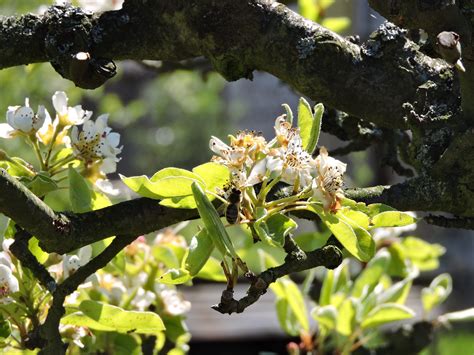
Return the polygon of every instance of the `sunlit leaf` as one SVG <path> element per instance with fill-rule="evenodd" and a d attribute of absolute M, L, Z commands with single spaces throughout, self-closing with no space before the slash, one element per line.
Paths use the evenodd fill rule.
<path fill-rule="evenodd" d="M 417 218 L 405 212 L 395 211 L 387 211 L 374 215 L 371 219 L 372 228 L 383 227 L 397 227 L 409 225 L 417 222 Z"/>
<path fill-rule="evenodd" d="M 192 279 L 192 277 L 187 270 L 183 269 L 169 269 L 167 272 L 160 276 L 159 280 L 157 280 L 161 283 L 168 284 L 173 284 L 173 285 L 186 283 L 187 282 Z"/>
<path fill-rule="evenodd" d="M 103 303 L 90 300 L 84 300 L 79 306 L 80 312 L 70 314 L 61 319 L 61 324 L 68 324 L 78 326 L 84 326 L 95 330 L 112 331 L 116 331 L 122 333 L 129 333 L 134 332 L 142 334 L 154 334 L 165 329 L 163 322 L 157 313 L 151 312 L 127 311 L 118 307 Z"/>
<path fill-rule="evenodd" d="M 328 330 L 334 330 L 336 327 L 338 315 L 337 309 L 332 305 L 328 305 L 321 307 L 315 307 L 311 312 L 313 319 L 317 322 L 319 326 L 323 326 Z"/>
<path fill-rule="evenodd" d="M 201 229 L 192 239 L 189 246 L 189 252 L 187 257 L 185 261 L 185 269 L 188 270 L 191 276 L 196 276 L 206 263 L 214 249 L 214 244 L 211 237 L 208 233 L 208 229 Z"/>
<path fill-rule="evenodd" d="M 452 290 L 452 280 L 450 274 L 444 273 L 437 276 L 430 284 L 429 288 L 423 288 L 421 296 L 422 300 L 423 307 L 426 313 L 428 313 L 435 307 L 443 303 L 450 294 Z"/>
<path fill-rule="evenodd" d="M 331 30 L 332 31 L 340 33 L 348 29 L 351 23 L 351 22 L 350 18 L 346 17 L 327 17 L 329 18 L 325 18 L 321 21 L 321 25 Z"/>
<path fill-rule="evenodd" d="M 69 177 L 69 195 L 71 204 L 73 211 L 77 213 L 81 213 L 86 212 L 92 210 L 92 197 L 90 189 L 86 181 L 74 168 L 70 166 L 68 171 Z"/>
<path fill-rule="evenodd" d="M 310 153 L 312 153 L 316 147 L 319 137 L 321 124 L 321 120 L 324 109 L 323 105 L 319 104 L 315 106 L 315 112 L 314 115 L 309 104 L 304 98 L 300 98 L 298 109 L 298 126 L 300 130 L 300 134 L 301 136 L 303 149 Z"/>
<path fill-rule="evenodd" d="M 364 329 L 372 328 L 375 327 L 392 322 L 412 318 L 415 314 L 412 310 L 400 304 L 387 303 L 377 306 L 365 317 L 360 326 Z"/>
<path fill-rule="evenodd" d="M 354 283 L 352 294 L 353 297 L 361 297 L 365 289 L 367 292 L 371 292 L 379 281 L 380 277 L 384 274 L 389 264 L 390 260 L 390 254 L 386 251 L 381 251 L 372 259 L 357 278 Z"/>
<path fill-rule="evenodd" d="M 338 309 L 338 315 L 337 322 L 336 326 L 337 332 L 345 336 L 349 336 L 353 332 L 355 324 L 355 316 L 356 312 L 355 307 L 355 299 L 349 298 L 342 303 Z"/>

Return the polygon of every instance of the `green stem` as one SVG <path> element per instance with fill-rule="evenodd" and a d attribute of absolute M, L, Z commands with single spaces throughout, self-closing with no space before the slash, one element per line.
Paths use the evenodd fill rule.
<path fill-rule="evenodd" d="M 41 170 L 45 171 L 46 169 L 45 163 L 41 155 L 41 151 L 37 140 L 35 136 L 34 139 L 31 135 L 28 137 L 30 142 L 31 143 L 36 155 L 41 167 Z"/>
<path fill-rule="evenodd" d="M 48 167 L 51 156 L 56 139 L 60 131 L 63 127 L 58 124 L 55 129 L 53 133 L 53 135 L 49 144 L 48 151 L 46 156 L 45 163 L 46 168 Z"/>
<path fill-rule="evenodd" d="M 265 201 L 267 195 L 271 190 L 281 179 L 281 177 L 278 177 L 274 179 L 266 186 L 261 190 L 258 196 L 258 200 L 261 204 L 262 203 Z"/>
<path fill-rule="evenodd" d="M 60 167 L 63 165 L 68 163 L 76 159 L 77 158 L 73 155 L 69 155 L 71 156 L 66 156 L 66 157 L 57 161 L 49 167 L 50 170 L 54 170 L 55 168 Z"/>

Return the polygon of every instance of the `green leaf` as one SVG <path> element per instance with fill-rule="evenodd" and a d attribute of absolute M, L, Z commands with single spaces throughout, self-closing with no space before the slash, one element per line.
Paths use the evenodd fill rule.
<path fill-rule="evenodd" d="M 351 335 L 354 330 L 355 322 L 355 316 L 356 312 L 355 307 L 355 299 L 349 298 L 342 303 L 338 309 L 338 315 L 337 322 L 336 326 L 337 332 L 345 336 Z"/>
<path fill-rule="evenodd" d="M 79 326 L 85 326 L 92 329 L 107 331 L 116 331 L 122 333 L 129 333 L 133 332 L 141 334 L 155 334 L 164 330 L 166 328 L 157 313 L 149 312 L 127 311 L 118 307 L 90 300 L 84 300 L 79 306 L 80 312 L 73 313 L 61 319 L 61 323 Z"/>
<path fill-rule="evenodd" d="M 284 103 L 282 105 L 286 112 L 286 121 L 293 125 L 293 113 L 290 106 L 288 104 Z"/>
<path fill-rule="evenodd" d="M 315 150 L 319 137 L 321 125 L 321 119 L 324 111 L 324 107 L 321 103 L 315 106 L 315 111 L 314 116 L 308 102 L 304 98 L 300 98 L 298 109 L 298 126 L 300 130 L 300 134 L 302 139 L 302 146 L 307 152 L 311 154 Z"/>
<path fill-rule="evenodd" d="M 433 280 L 428 288 L 422 288 L 422 301 L 423 307 L 426 313 L 428 313 L 435 307 L 439 305 L 447 299 L 450 294 L 452 290 L 452 280 L 450 274 L 444 273 L 439 275 Z"/>
<path fill-rule="evenodd" d="M 346 17 L 328 17 L 330 18 L 325 18 L 321 21 L 321 25 L 326 28 L 330 29 L 332 31 L 337 32 L 339 33 L 344 31 L 349 28 L 351 22 L 350 18 Z"/>
<path fill-rule="evenodd" d="M 214 244 L 209 234 L 207 229 L 201 229 L 192 239 L 189 246 L 189 252 L 185 262 L 185 268 L 191 276 L 195 276 L 201 270 L 208 260 L 211 254 L 214 249 Z"/>
<path fill-rule="evenodd" d="M 312 318 L 317 322 L 319 326 L 323 326 L 328 330 L 334 330 L 336 327 L 338 315 L 337 309 L 332 305 L 326 305 L 328 306 L 316 307 L 311 311 Z"/>
<path fill-rule="evenodd" d="M 304 17 L 308 19 L 313 21 L 317 21 L 319 17 L 319 9 L 315 4 L 314 0 L 298 0 L 298 12 Z"/>
<path fill-rule="evenodd" d="M 371 219 L 372 228 L 383 227 L 399 227 L 409 225 L 417 222 L 417 218 L 405 212 L 395 211 L 386 211 L 373 216 Z"/>
<path fill-rule="evenodd" d="M 298 227 L 297 223 L 292 219 L 282 214 L 277 213 L 266 220 L 266 224 L 268 232 L 268 235 L 277 245 L 282 246 L 284 245 L 285 237 L 290 233 Z"/>
<path fill-rule="evenodd" d="M 28 185 L 28 188 L 36 195 L 40 197 L 44 196 L 48 193 L 54 191 L 58 189 L 58 186 L 56 182 L 46 175 L 42 174 L 37 174 L 31 181 Z"/>
<path fill-rule="evenodd" d="M 360 211 L 345 208 L 340 210 L 335 214 L 344 216 L 346 221 L 350 222 L 351 225 L 357 225 L 367 230 L 369 228 L 370 220 L 368 216 L 364 213 Z"/>
<path fill-rule="evenodd" d="M 292 336 L 295 336 L 299 335 L 301 329 L 299 324 L 296 318 L 294 313 L 292 311 L 288 301 L 286 298 L 279 298 L 276 302 L 277 317 L 281 327 L 286 333 Z"/>
<path fill-rule="evenodd" d="M 387 303 L 378 306 L 373 309 L 364 319 L 361 324 L 362 329 L 367 329 L 377 327 L 381 325 L 396 321 L 407 319 L 414 317 L 415 313 L 410 309 L 402 305 L 398 304 L 391 303 Z"/>
<path fill-rule="evenodd" d="M 354 283 L 352 291 L 352 296 L 358 298 L 362 296 L 363 294 L 367 294 L 371 292 L 379 281 L 380 277 L 384 274 L 390 262 L 390 254 L 386 251 L 382 250 L 372 259 L 357 278 Z"/>
<path fill-rule="evenodd" d="M 223 271 L 220 263 L 216 258 L 212 257 L 210 257 L 207 261 L 203 268 L 202 268 L 196 276 L 197 277 L 202 279 L 214 281 L 219 282 L 223 282 L 227 281 L 225 275 Z"/>
<path fill-rule="evenodd" d="M 225 185 L 229 182 L 230 178 L 230 173 L 229 169 L 225 166 L 217 163 L 209 162 L 204 164 L 197 166 L 193 169 L 193 173 L 200 177 L 203 182 L 206 189 L 211 192 L 216 193 L 217 188 L 223 189 Z M 212 200 L 215 196 L 208 195 L 209 199 Z"/>
<path fill-rule="evenodd" d="M 202 182 L 196 175 L 196 178 L 191 178 L 183 176 L 170 176 L 154 181 L 149 181 L 145 182 L 145 187 L 152 193 L 161 198 L 170 198 L 177 197 L 188 196 L 192 195 L 191 185 L 196 182 L 197 183 L 202 184 Z"/>
<path fill-rule="evenodd" d="M 180 177 L 187 178 L 194 180 L 198 180 L 201 184 L 204 184 L 204 181 L 200 179 L 201 178 L 194 173 L 184 169 L 171 167 L 169 167 L 160 170 L 153 175 L 150 179 L 149 181 L 153 183 L 166 178 Z"/>
<path fill-rule="evenodd" d="M 5 339 L 9 337 L 11 333 L 11 326 L 9 321 L 5 319 L 1 313 L 0 314 L 0 338 L 1 338 Z"/>
<path fill-rule="evenodd" d="M 171 269 L 167 271 L 167 272 L 160 276 L 159 281 L 160 283 L 167 284 L 173 284 L 171 285 L 181 284 L 185 283 L 192 279 L 192 277 L 187 270 L 183 269 Z"/>
<path fill-rule="evenodd" d="M 287 277 L 278 279 L 275 283 L 270 285 L 270 287 L 277 297 L 277 301 L 284 300 L 286 301 L 280 306 L 285 312 L 287 317 L 289 316 L 298 322 L 301 329 L 309 331 L 309 324 L 307 316 L 307 311 L 302 292 L 294 282 Z"/>
<path fill-rule="evenodd" d="M 239 259 L 236 253 L 231 240 L 215 208 L 209 200 L 201 187 L 197 183 L 193 183 L 192 188 L 193 194 L 196 201 L 198 212 L 208 232 L 211 237 L 216 248 L 221 252 L 223 256 L 227 254 L 231 255 L 234 259 Z"/>
<path fill-rule="evenodd" d="M 445 248 L 439 244 L 429 243 L 419 238 L 408 236 L 410 237 L 403 238 L 401 242 L 395 244 L 401 246 L 403 253 L 404 258 L 411 260 L 414 265 L 418 267 L 422 271 L 436 270 L 439 266 L 439 257 L 445 253 Z"/>
<path fill-rule="evenodd" d="M 33 237 L 29 239 L 28 244 L 28 248 L 33 255 L 35 256 L 39 263 L 43 264 L 48 258 L 49 254 L 43 251 L 39 246 L 39 240 L 35 237 Z"/>
<path fill-rule="evenodd" d="M 92 197 L 91 192 L 88 185 L 86 181 L 73 167 L 69 166 L 68 172 L 69 178 L 69 195 L 72 208 L 73 212 L 80 213 L 86 212 L 92 210 Z"/>
<path fill-rule="evenodd" d="M 373 240 L 371 235 L 364 229 L 354 224 L 352 226 L 346 221 L 341 218 L 328 212 L 324 211 L 322 207 L 315 204 L 308 207 L 308 210 L 317 214 L 325 225 L 329 228 L 334 235 L 349 252 L 358 259 L 365 262 L 369 261 L 375 253 L 375 243 Z"/>
<path fill-rule="evenodd" d="M 146 197 L 154 199 L 160 199 L 160 196 L 158 196 L 150 191 L 146 188 L 146 185 L 149 181 L 148 177 L 144 175 L 131 177 L 126 177 L 120 174 L 119 175 L 124 184 L 130 188 L 131 190 L 140 195 L 144 197 Z"/>
<path fill-rule="evenodd" d="M 156 245 L 152 247 L 152 252 L 154 259 L 164 264 L 167 268 L 171 269 L 175 269 L 180 267 L 180 261 L 178 257 L 174 251 L 170 246 L 166 245 Z"/>
<path fill-rule="evenodd" d="M 372 217 L 383 212 L 390 211 L 397 211 L 396 209 L 387 205 L 379 203 L 375 203 L 366 206 L 367 214 L 371 217 Z"/>

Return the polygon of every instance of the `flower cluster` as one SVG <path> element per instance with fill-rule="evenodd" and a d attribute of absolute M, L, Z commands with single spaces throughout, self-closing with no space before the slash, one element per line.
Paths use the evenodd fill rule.
<path fill-rule="evenodd" d="M 95 121 L 91 120 L 92 112 L 83 109 L 81 105 L 69 106 L 67 94 L 57 91 L 52 97 L 52 102 L 55 112 L 54 121 L 45 106 L 39 105 L 36 114 L 29 105 L 29 99 L 27 98 L 24 106 L 9 106 L 6 116 L 7 123 L 0 124 L 0 138 L 13 138 L 19 136 L 24 136 L 31 142 L 36 151 L 43 171 L 56 165 L 53 159 L 53 151 L 65 146 L 72 149 L 73 155 L 62 159 L 61 163 L 67 163 L 75 159 L 83 161 L 86 168 L 91 171 L 99 170 L 99 178 L 105 174 L 115 172 L 116 164 L 119 160 L 118 156 L 123 148 L 119 147 L 120 135 L 112 130 L 107 124 L 108 115 L 101 115 Z M 41 152 L 41 147 L 46 148 L 46 153 Z M 82 124 L 82 129 L 77 128 Z M 49 169 L 55 173 L 55 169 Z"/>
<path fill-rule="evenodd" d="M 340 207 L 340 202 L 343 196 L 343 175 L 346 170 L 346 164 L 329 156 L 327 151 L 323 146 L 320 150 L 320 154 L 314 159 L 309 153 L 303 149 L 302 139 L 298 128 L 292 127 L 291 123 L 286 120 L 286 115 L 277 118 L 275 122 L 275 138 L 268 143 L 262 135 L 252 132 L 241 132 L 235 137 L 231 137 L 230 146 L 213 136 L 210 141 L 210 149 L 216 154 L 211 160 L 226 166 L 230 169 L 232 178 L 230 184 L 233 187 L 241 190 L 260 183 L 281 182 L 291 186 L 294 194 L 300 194 L 306 198 L 312 197 L 316 201 L 321 202 L 326 210 L 337 211 Z"/>

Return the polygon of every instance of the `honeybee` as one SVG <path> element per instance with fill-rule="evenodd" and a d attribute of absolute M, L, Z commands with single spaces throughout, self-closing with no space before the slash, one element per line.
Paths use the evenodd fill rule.
<path fill-rule="evenodd" d="M 226 219 L 229 224 L 236 224 L 239 220 L 240 210 L 240 206 L 242 198 L 242 192 L 238 189 L 234 187 L 230 191 L 230 195 L 226 198 L 229 203 L 225 211 L 225 215 Z"/>

